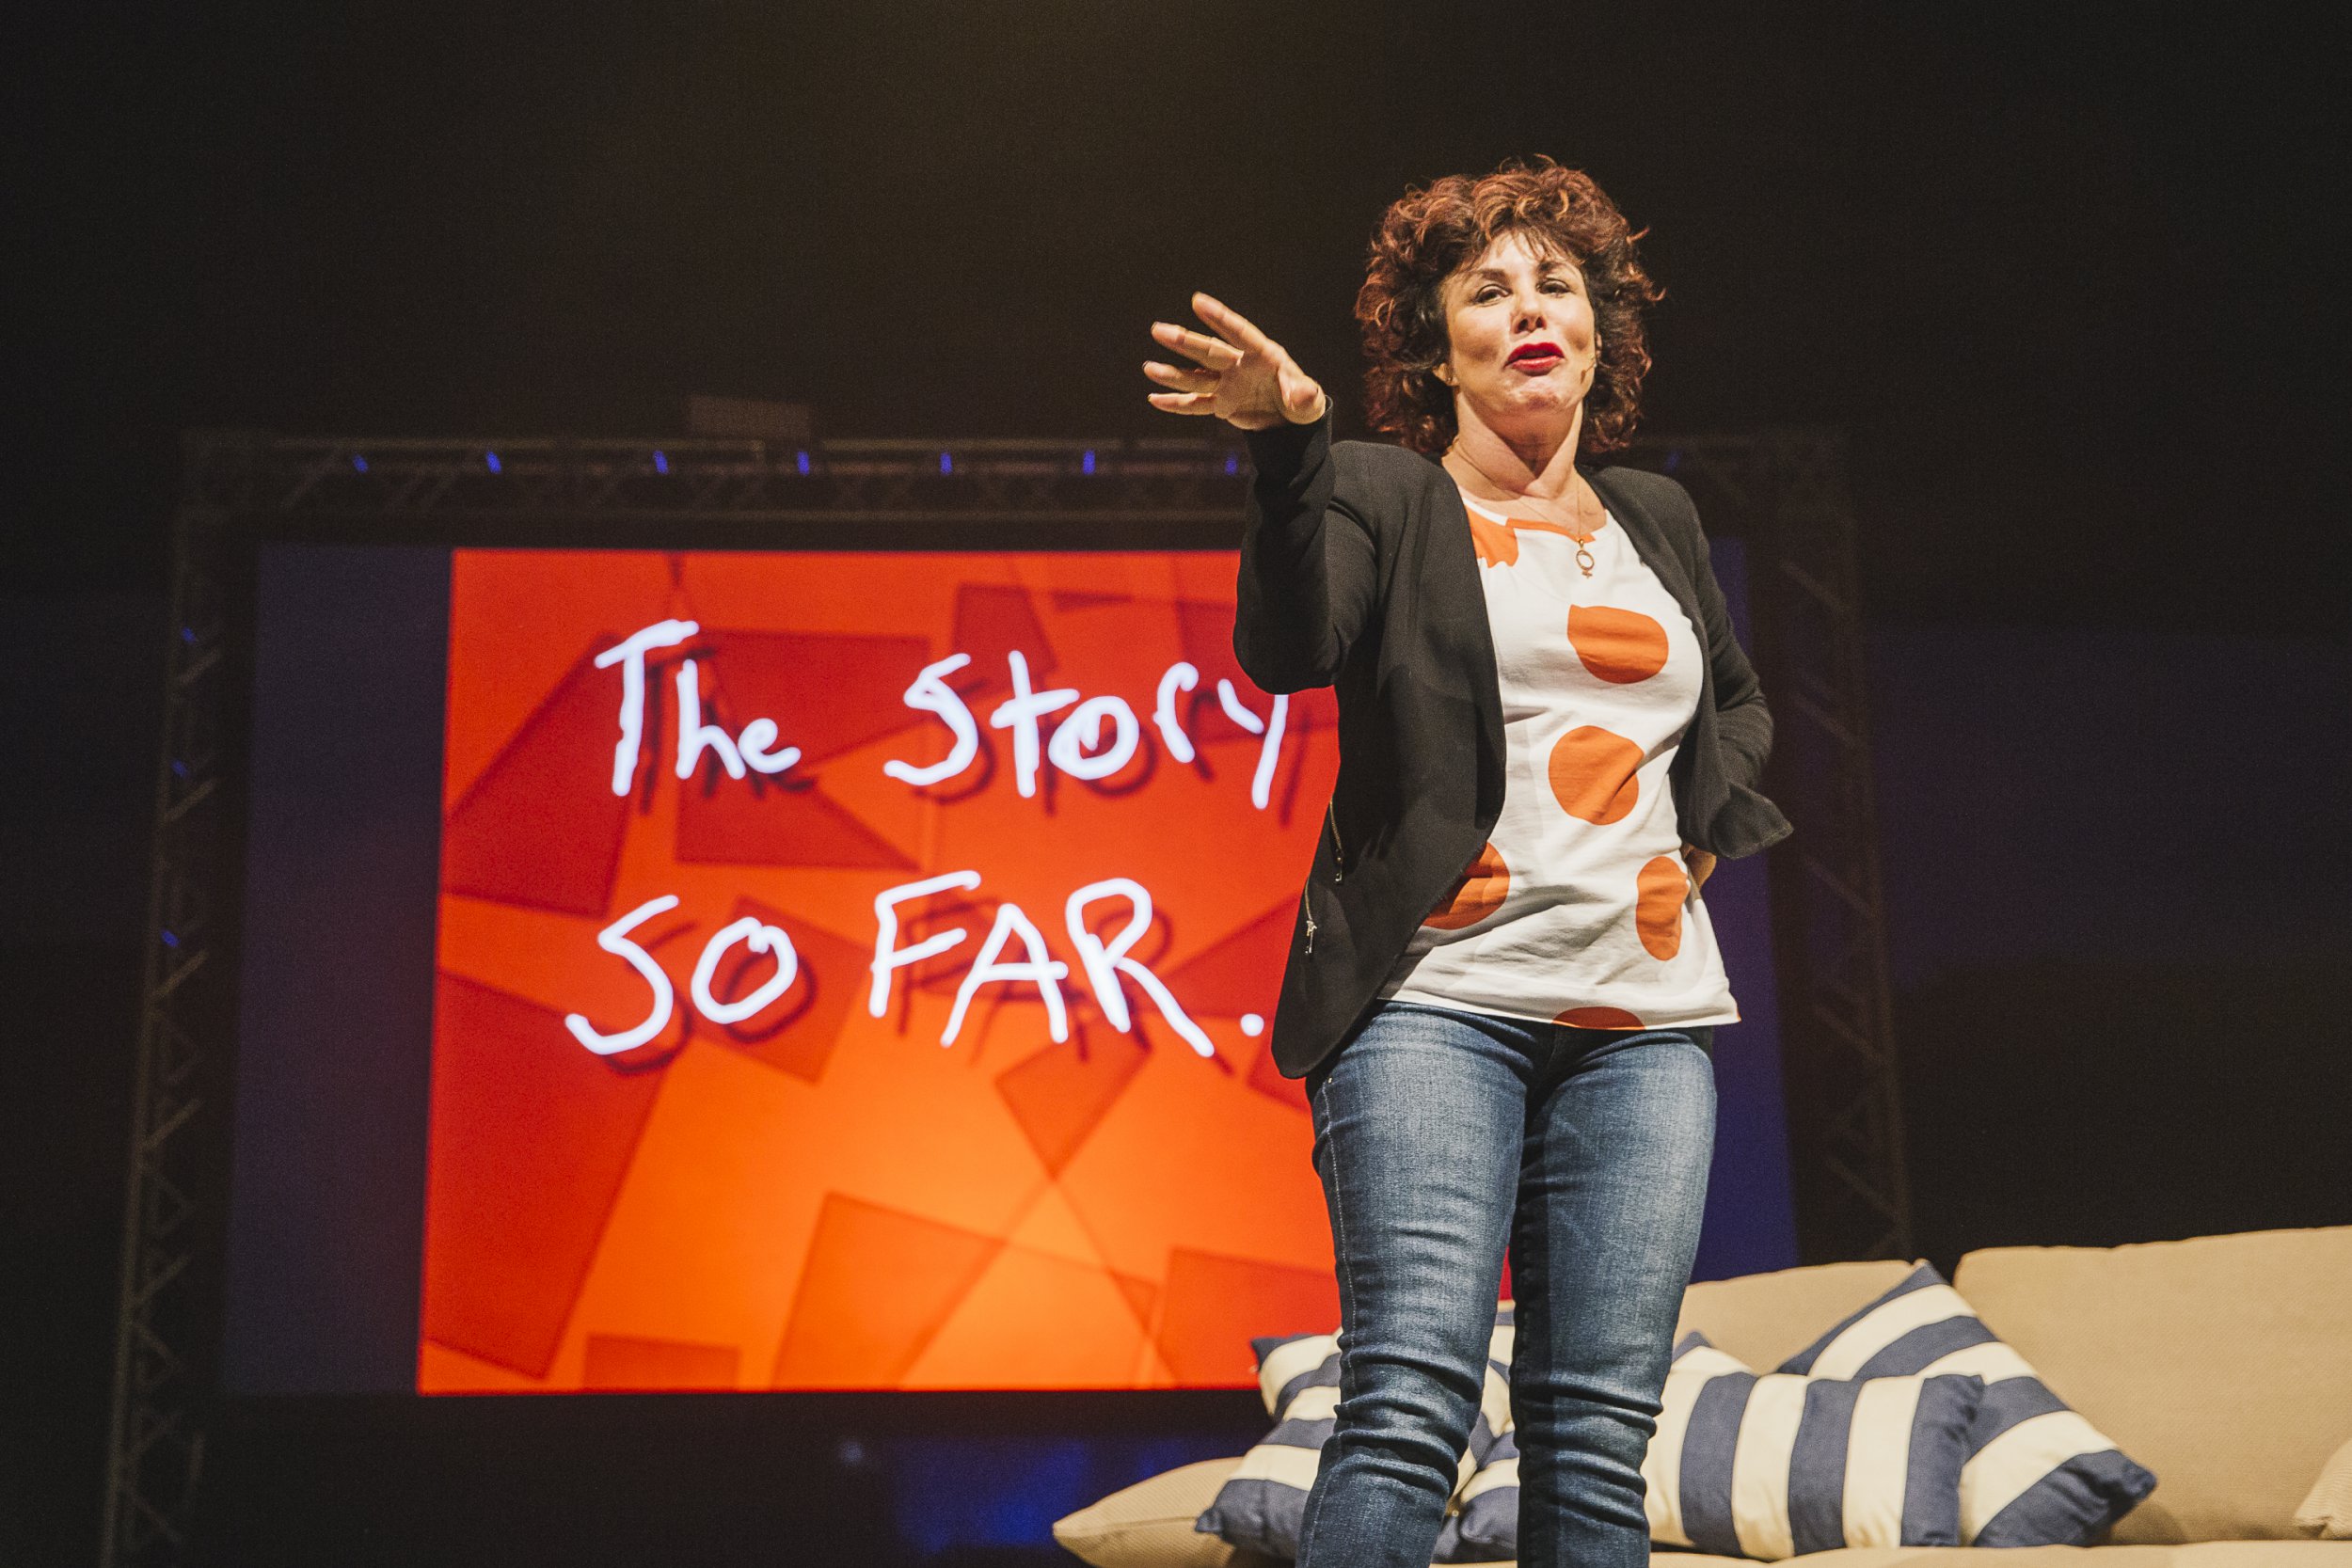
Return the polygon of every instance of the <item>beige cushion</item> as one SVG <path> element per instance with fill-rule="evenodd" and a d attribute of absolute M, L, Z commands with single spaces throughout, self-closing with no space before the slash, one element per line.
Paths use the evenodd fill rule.
<path fill-rule="evenodd" d="M 2312 1475 L 2322 1475 L 2305 1504 L 2352 1483 L 2352 1230 L 2344 1227 L 2254 1232 L 2107 1248 L 1985 1248 L 1963 1258 L 1952 1282 L 1994 1331 L 2032 1363 L 2050 1386 L 2159 1476 L 2158 1491 L 2119 1524 L 2109 1547 L 1850 1548 L 1807 1556 L 1813 1568 L 1963 1568 L 1925 1560 L 1969 1558 L 1983 1568 L 2352 1568 L 2352 1541 L 2295 1539 L 2297 1500 Z M 1676 1336 L 1695 1329 L 1752 1366 L 1772 1368 L 1910 1274 L 1910 1262 L 1884 1260 L 1809 1266 L 1690 1286 Z M 1191 1527 L 1239 1462 L 1238 1456 L 1184 1466 L 1122 1490 L 1055 1524 L 1056 1540 L 1095 1568 L 1270 1568 Z M 1653 1568 L 1726 1568 L 1744 1560 L 1660 1549 Z"/>
<path fill-rule="evenodd" d="M 2352 1568 L 2352 1545 L 2318 1542 L 2237 1541 L 2171 1545 L 2042 1546 L 2005 1548 L 1950 1547 L 1916 1548 L 1846 1548 L 1807 1555 L 1801 1560 L 1806 1568 Z M 1740 1560 L 1692 1557 L 1686 1554 L 1653 1551 L 1651 1568 L 1674 1568 L 1682 1563 L 1724 1564 Z"/>
<path fill-rule="evenodd" d="M 1265 1560 L 1237 1552 L 1216 1537 L 1193 1529 L 1194 1518 L 1206 1508 L 1241 1460 L 1238 1456 L 1187 1465 L 1133 1484 L 1054 1523 L 1056 1542 L 1095 1568 L 1239 1568 Z"/>
<path fill-rule="evenodd" d="M 2352 1434 L 2352 1227 L 2249 1232 L 2107 1248 L 2008 1247 L 1979 1250 L 1963 1258 L 1953 1282 L 1991 1328 L 2032 1364 L 2051 1388 L 2159 1478 L 2157 1490 L 2115 1527 L 2116 1544 L 2146 1544 L 2293 1538 L 2296 1505 L 2329 1453 Z"/>
<path fill-rule="evenodd" d="M 1718 1348 L 1758 1371 L 1771 1371 L 1788 1356 L 1809 1345 L 1841 1319 L 1907 1278 L 1915 1265 L 1899 1260 L 1871 1260 L 1811 1265 L 1724 1280 L 1692 1283 L 1686 1291 L 1675 1339 L 1695 1329 Z"/>
<path fill-rule="evenodd" d="M 1193 1520 L 1205 1509 L 1241 1461 L 1238 1456 L 1192 1464 L 1139 1481 L 1057 1522 L 1052 1530 L 1058 1544 L 1095 1568 L 1288 1568 L 1275 1560 L 1231 1547 L 1216 1537 L 1193 1529 Z M 1670 1556 L 1677 1568 L 1699 1568 L 1743 1560 L 1678 1552 Z M 1515 1568 L 1514 1564 L 1452 1565 L 1448 1568 Z"/>
<path fill-rule="evenodd" d="M 2352 1539 L 2352 1441 L 2347 1441 L 2327 1461 L 2316 1482 L 2296 1510 L 2294 1522 L 2300 1532 L 2332 1540 Z"/>
<path fill-rule="evenodd" d="M 1140 1481 L 1059 1521 L 1053 1528 L 1057 1542 L 1094 1568 L 1281 1568 L 1268 1560 L 1234 1550 L 1214 1537 L 1192 1530 L 1192 1523 L 1240 1461 L 1238 1456 L 1189 1465 Z M 1850 1548 L 1806 1555 L 1806 1568 L 2352 1568 L 2352 1543 L 2308 1541 L 2244 1541 L 2166 1546 L 1982 1548 Z M 1652 1568 L 1752 1568 L 1746 1559 L 1663 1549 L 1652 1551 Z"/>

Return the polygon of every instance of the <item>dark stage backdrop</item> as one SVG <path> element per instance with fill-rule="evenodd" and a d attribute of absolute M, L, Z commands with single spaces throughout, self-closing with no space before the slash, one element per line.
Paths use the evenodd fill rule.
<path fill-rule="evenodd" d="M 261 547 L 226 1384 L 236 1394 L 1245 1387 L 1252 1335 L 1335 1325 L 1327 1236 L 1299 1086 L 1273 1071 L 1264 1040 L 1298 890 L 1338 755 L 1327 690 L 1276 700 L 1247 683 L 1230 654 L 1235 558 L 1220 550 L 810 551 L 495 550 L 279 543 Z M 1712 1278 L 1794 1263 L 1762 865 L 1725 864 L 1706 893 L 1745 1022 L 1718 1033 L 1720 1128 L 1698 1275 Z M 1736 610 L 1745 609 L 1743 556 L 1724 540 L 1714 560 Z"/>

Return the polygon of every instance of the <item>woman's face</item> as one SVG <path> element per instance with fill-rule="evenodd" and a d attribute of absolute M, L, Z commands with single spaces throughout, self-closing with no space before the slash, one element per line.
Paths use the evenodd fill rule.
<path fill-rule="evenodd" d="M 1567 256 L 1544 254 L 1518 230 L 1502 233 L 1485 252 L 1446 279 L 1441 289 L 1449 342 L 1448 356 L 1435 373 L 1455 392 L 1457 411 L 1497 430 L 1518 430 L 1573 420 L 1596 374 L 1597 345 L 1595 319 L 1581 272 Z"/>

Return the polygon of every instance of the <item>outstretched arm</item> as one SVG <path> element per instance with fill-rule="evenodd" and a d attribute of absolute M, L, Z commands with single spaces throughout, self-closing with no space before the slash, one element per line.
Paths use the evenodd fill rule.
<path fill-rule="evenodd" d="M 1246 319 L 1205 293 L 1194 294 L 1193 308 L 1216 337 L 1162 322 L 1153 325 L 1154 341 L 1194 361 L 1196 369 L 1147 360 L 1145 373 L 1173 390 L 1151 393 L 1150 402 L 1168 412 L 1220 417 L 1245 432 L 1253 466 L 1241 553 L 1233 648 L 1245 673 L 1265 691 L 1285 692 L 1331 684 L 1370 611 L 1375 578 L 1373 540 L 1362 521 L 1334 500 L 1329 400 L 1288 354 Z"/>
<path fill-rule="evenodd" d="M 1356 637 L 1370 616 L 1375 596 L 1376 550 L 1364 522 L 1334 499 L 1328 409 L 1311 425 L 1287 426 L 1250 434 L 1247 438 L 1255 472 L 1246 505 L 1233 645 L 1242 669 L 1265 691 L 1283 692 L 1333 684 Z"/>

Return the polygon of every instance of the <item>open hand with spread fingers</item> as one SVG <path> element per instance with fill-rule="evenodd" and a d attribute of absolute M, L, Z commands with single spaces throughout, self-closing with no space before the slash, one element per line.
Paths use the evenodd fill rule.
<path fill-rule="evenodd" d="M 1152 335 L 1160 345 L 1195 362 L 1191 367 L 1147 360 L 1143 368 L 1148 377 L 1171 390 L 1152 392 L 1148 401 L 1167 412 L 1187 415 L 1214 415 L 1243 430 L 1268 429 L 1284 422 L 1311 423 L 1322 418 L 1328 402 L 1318 383 L 1300 369 L 1288 353 L 1248 320 L 1206 293 L 1194 293 L 1191 305 L 1214 336 L 1168 323 L 1153 323 Z"/>

